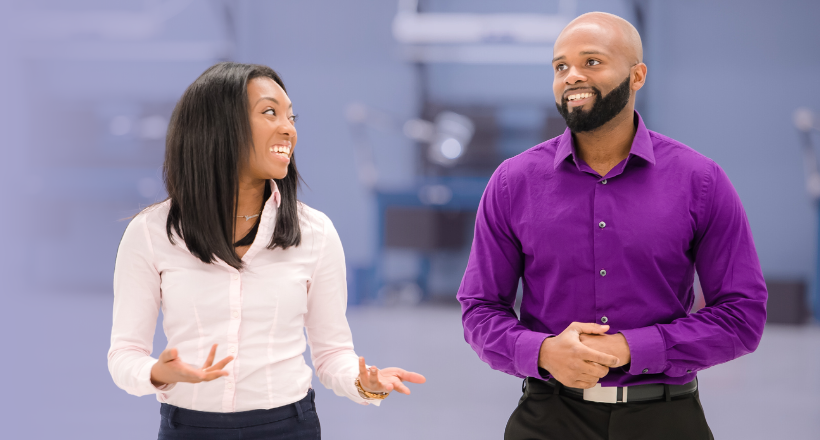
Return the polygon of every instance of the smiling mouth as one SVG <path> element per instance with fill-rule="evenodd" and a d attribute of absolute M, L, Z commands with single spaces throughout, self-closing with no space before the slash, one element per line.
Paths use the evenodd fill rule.
<path fill-rule="evenodd" d="M 290 146 L 280 145 L 275 145 L 277 146 L 270 147 L 270 152 L 284 157 L 289 158 L 291 153 L 291 148 Z"/>
<path fill-rule="evenodd" d="M 566 98 L 568 102 L 571 102 L 583 99 L 594 96 L 594 93 L 577 93 L 579 94 L 574 94 L 570 95 Z"/>

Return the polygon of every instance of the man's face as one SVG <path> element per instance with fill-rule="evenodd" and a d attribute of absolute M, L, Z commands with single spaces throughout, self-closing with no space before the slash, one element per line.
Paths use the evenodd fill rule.
<path fill-rule="evenodd" d="M 618 51 L 618 43 L 616 35 L 599 26 L 583 24 L 564 31 L 555 44 L 553 61 L 554 75 L 553 88 L 557 107 L 571 131 L 575 133 L 592 131 L 607 123 L 624 110 L 632 99 L 631 65 L 626 56 Z"/>
<path fill-rule="evenodd" d="M 628 76 L 620 85 L 603 97 L 598 87 L 591 86 L 589 91 L 570 91 L 565 94 L 560 104 L 556 102 L 557 109 L 565 120 L 567 125 L 573 133 L 587 132 L 592 131 L 604 125 L 620 113 L 628 105 L 631 95 L 630 80 Z M 585 111 L 582 105 L 571 106 L 574 101 L 590 101 L 590 108 Z"/>

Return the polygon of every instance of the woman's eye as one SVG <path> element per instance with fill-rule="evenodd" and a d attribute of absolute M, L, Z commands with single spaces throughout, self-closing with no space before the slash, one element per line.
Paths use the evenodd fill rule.
<path fill-rule="evenodd" d="M 274 115 L 275 115 L 275 113 L 274 109 L 268 109 L 264 111 L 263 114 Z"/>
<path fill-rule="evenodd" d="M 289 118 L 292 123 L 295 123 L 298 119 L 298 115 L 295 114 L 289 117 Z"/>

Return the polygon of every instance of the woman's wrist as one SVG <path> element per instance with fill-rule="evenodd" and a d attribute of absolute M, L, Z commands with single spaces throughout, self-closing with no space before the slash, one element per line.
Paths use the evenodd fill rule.
<path fill-rule="evenodd" d="M 390 393 L 376 393 L 368 391 L 364 389 L 358 376 L 355 381 L 355 385 L 360 396 L 361 397 L 368 400 L 382 400 L 386 398 Z"/>
<path fill-rule="evenodd" d="M 168 383 L 164 382 L 157 379 L 158 375 L 158 369 L 161 368 L 159 361 L 152 366 L 150 373 L 150 381 L 153 386 L 157 388 L 161 388 L 168 385 Z"/>

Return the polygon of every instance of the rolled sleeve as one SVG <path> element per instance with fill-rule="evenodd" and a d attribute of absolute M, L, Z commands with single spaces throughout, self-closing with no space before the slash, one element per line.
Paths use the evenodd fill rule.
<path fill-rule="evenodd" d="M 626 339 L 629 347 L 631 358 L 631 362 L 628 373 L 633 375 L 648 374 L 655 374 L 664 372 L 667 363 L 665 345 L 661 334 L 656 326 L 651 326 L 642 328 L 629 330 L 625 330 L 621 332 Z"/>

